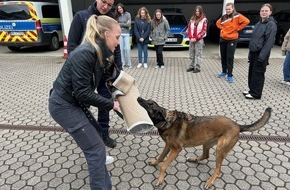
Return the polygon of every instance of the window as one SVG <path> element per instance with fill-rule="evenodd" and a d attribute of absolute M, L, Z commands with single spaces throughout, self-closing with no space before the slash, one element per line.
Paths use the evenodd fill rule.
<path fill-rule="evenodd" d="M 60 18 L 59 6 L 55 5 L 44 5 L 43 4 L 42 9 L 43 18 Z"/>
<path fill-rule="evenodd" d="M 0 19 L 3 20 L 16 20 L 14 19 L 21 20 L 26 20 L 31 18 L 31 16 L 29 12 L 29 9 L 27 5 L 13 4 L 15 5 L 8 5 L 0 6 Z"/>

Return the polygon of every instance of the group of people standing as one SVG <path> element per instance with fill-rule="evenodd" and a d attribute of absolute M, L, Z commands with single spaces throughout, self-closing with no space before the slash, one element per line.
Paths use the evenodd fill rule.
<path fill-rule="evenodd" d="M 163 52 L 163 48 L 169 32 L 170 30 L 169 24 L 162 12 L 161 9 L 157 9 L 154 14 L 152 21 L 148 11 L 145 7 L 141 7 L 138 11 L 135 21 L 134 32 L 138 49 L 138 58 L 139 64 L 138 62 L 137 68 L 143 67 L 148 69 L 148 50 L 149 36 L 151 39 L 151 43 L 154 45 L 156 54 L 156 61 L 157 63 L 155 68 L 164 68 Z"/>
<path fill-rule="evenodd" d="M 134 23 L 134 33 L 138 50 L 138 62 L 137 68 L 144 67 L 145 69 L 148 68 L 148 50 L 149 36 L 151 39 L 151 43 L 154 45 L 156 53 L 156 61 L 157 63 L 155 68 L 164 68 L 163 51 L 163 47 L 167 38 L 168 34 L 170 30 L 169 24 L 162 12 L 161 9 L 157 9 L 152 20 L 151 19 L 149 12 L 146 7 L 141 7 L 138 11 Z M 120 46 L 122 63 L 123 67 L 127 67 L 132 68 L 132 65 L 130 55 L 130 37 L 131 17 L 131 13 L 127 12 L 123 4 L 119 3 L 116 7 L 115 14 L 115 18 L 119 23 L 122 30 L 120 41 Z"/>
<path fill-rule="evenodd" d="M 259 22 L 255 25 L 252 36 L 249 43 L 249 49 L 248 60 L 249 64 L 248 77 L 248 90 L 244 91 L 243 94 L 246 99 L 261 99 L 264 85 L 265 77 L 266 67 L 269 63 L 270 53 L 275 41 L 275 36 L 277 31 L 277 27 L 276 22 L 272 16 L 272 6 L 269 4 L 265 4 L 261 6 L 260 13 L 260 18 Z M 239 36 L 238 32 L 243 29 L 248 25 L 250 21 L 244 16 L 236 11 L 233 3 L 227 3 L 225 7 L 226 13 L 215 23 L 220 30 L 220 50 L 221 58 L 222 72 L 218 74 L 218 78 L 226 78 L 229 83 L 233 83 L 234 81 L 233 77 L 234 57 L 237 41 Z"/>
<path fill-rule="evenodd" d="M 106 155 L 105 146 L 112 148 L 116 147 L 116 141 L 109 136 L 109 110 L 119 110 L 120 106 L 118 101 L 114 100 L 106 85 L 106 81 L 115 70 L 119 71 L 126 67 L 132 67 L 129 42 L 131 22 L 131 16 L 122 4 L 117 4 L 115 14 L 111 11 L 115 0 L 97 0 L 87 9 L 76 13 L 71 24 L 68 39 L 68 57 L 55 80 L 49 98 L 49 111 L 53 119 L 68 132 L 82 150 L 87 162 L 89 175 L 90 186 L 91 190 L 112 190 L 112 185 L 105 163 L 113 163 L 113 158 Z M 249 90 L 244 93 L 246 98 L 253 99 L 261 99 L 264 82 L 264 76 L 277 28 L 275 21 L 271 16 L 272 10 L 271 4 L 264 4 L 260 11 L 261 20 L 256 24 L 249 48 L 249 77 L 248 82 Z M 156 55 L 156 68 L 164 68 L 164 62 L 162 53 L 169 29 L 169 24 L 160 9 L 156 9 L 152 21 L 148 11 L 145 7 L 141 7 L 138 11 L 135 21 L 134 31 L 138 48 L 138 68 L 142 67 L 147 68 L 148 60 L 147 44 L 150 36 L 155 47 Z M 220 50 L 222 57 L 222 72 L 217 76 L 226 77 L 229 82 L 233 82 L 232 75 L 234 55 L 238 33 L 248 23 L 247 19 L 235 11 L 233 4 L 226 4 L 226 14 L 216 23 L 221 30 Z M 202 53 L 204 45 L 203 39 L 206 35 L 207 20 L 201 6 L 196 6 L 193 14 L 188 24 L 188 34 L 190 41 L 189 55 L 191 60 L 187 71 L 197 73 L 201 71 Z M 290 32 L 288 32 L 281 50 L 285 52 L 290 50 L 288 43 Z M 98 107 L 98 117 L 97 121 L 90 111 L 90 106 Z M 289 69 L 284 78 L 285 83 L 290 82 Z M 290 54 L 288 52 L 285 61 L 289 67 Z M 229 27 L 232 22 L 234 27 Z"/>

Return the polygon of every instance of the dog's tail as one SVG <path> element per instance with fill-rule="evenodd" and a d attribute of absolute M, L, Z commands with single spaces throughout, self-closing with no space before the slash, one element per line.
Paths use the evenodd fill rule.
<path fill-rule="evenodd" d="M 260 119 L 253 123 L 249 125 L 240 125 L 240 132 L 249 131 L 254 131 L 259 129 L 265 125 L 268 121 L 271 115 L 272 109 L 273 108 L 267 107 L 263 115 Z"/>

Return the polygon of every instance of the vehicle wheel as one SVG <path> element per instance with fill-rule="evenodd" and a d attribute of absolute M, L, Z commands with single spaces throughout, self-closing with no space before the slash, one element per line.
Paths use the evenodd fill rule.
<path fill-rule="evenodd" d="M 14 46 L 7 46 L 9 50 L 18 52 L 19 50 L 20 52 L 20 47 Z"/>
<path fill-rule="evenodd" d="M 58 50 L 60 46 L 59 43 L 59 38 L 55 35 L 53 35 L 51 39 L 51 42 L 49 46 L 49 50 L 54 51 Z"/>
<path fill-rule="evenodd" d="M 277 37 L 276 38 L 276 44 L 280 46 L 282 45 L 284 38 L 284 34 L 282 33 L 278 33 Z"/>

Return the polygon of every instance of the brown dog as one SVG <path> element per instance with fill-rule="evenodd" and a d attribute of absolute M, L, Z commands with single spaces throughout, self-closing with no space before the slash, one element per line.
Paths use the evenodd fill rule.
<path fill-rule="evenodd" d="M 178 155 L 181 151 L 183 147 L 191 147 L 203 145 L 203 153 L 200 157 L 187 159 L 188 161 L 195 162 L 209 158 L 209 151 L 212 146 L 217 145 L 216 152 L 216 168 L 213 174 L 205 184 L 206 189 L 210 188 L 214 183 L 216 179 L 221 172 L 222 161 L 226 157 L 228 153 L 235 145 L 239 139 L 240 132 L 257 130 L 264 126 L 268 121 L 271 115 L 272 108 L 267 108 L 261 118 L 253 124 L 247 125 L 240 125 L 225 116 L 196 116 L 173 110 L 168 110 L 160 106 L 152 100 L 145 100 L 139 97 L 138 101 L 141 106 L 145 108 L 154 124 L 158 129 L 159 134 L 166 144 L 161 154 L 157 159 L 152 160 L 149 164 L 156 166 L 169 154 L 167 158 L 161 166 L 157 185 L 159 185 L 163 182 L 166 169 L 169 165 Z"/>

